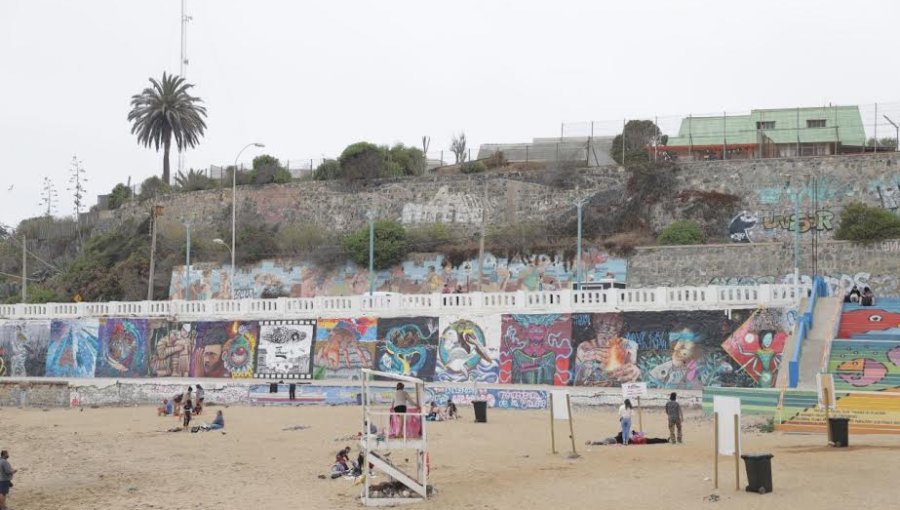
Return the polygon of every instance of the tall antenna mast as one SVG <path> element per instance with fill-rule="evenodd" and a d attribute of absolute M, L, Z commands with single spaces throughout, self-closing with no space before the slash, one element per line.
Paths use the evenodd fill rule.
<path fill-rule="evenodd" d="M 181 0 L 181 15 L 180 22 L 181 30 L 180 53 L 180 62 L 179 60 L 180 69 L 179 76 L 186 78 L 185 66 L 189 64 L 189 60 L 187 56 L 187 24 L 192 18 L 185 13 L 186 4 L 186 0 Z M 178 172 L 182 172 L 184 165 L 184 155 L 183 151 L 179 150 L 178 157 Z"/>

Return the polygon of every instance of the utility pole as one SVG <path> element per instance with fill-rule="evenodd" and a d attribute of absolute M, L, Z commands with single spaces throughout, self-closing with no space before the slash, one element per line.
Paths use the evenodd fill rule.
<path fill-rule="evenodd" d="M 186 256 L 185 273 L 184 296 L 184 300 L 190 300 L 191 269 L 191 223 L 186 223 Z"/>
<path fill-rule="evenodd" d="M 23 234 L 22 241 L 22 304 L 27 303 L 27 248 L 26 250 L 27 242 L 27 238 Z"/>
<path fill-rule="evenodd" d="M 488 208 L 487 180 L 487 176 L 483 176 L 483 192 L 482 217 L 480 233 L 479 248 L 478 271 L 478 291 L 482 293 L 483 271 L 485 244 L 485 239 L 486 219 Z"/>
<path fill-rule="evenodd" d="M 193 19 L 185 14 L 186 0 L 181 0 L 181 8 L 180 25 L 181 29 L 180 52 L 180 68 L 179 77 L 186 78 L 185 67 L 189 62 L 187 55 L 187 23 Z M 182 173 L 184 166 L 184 152 L 179 149 L 178 156 L 178 171 Z"/>
<path fill-rule="evenodd" d="M 155 268 L 155 255 L 157 235 L 157 217 L 162 215 L 163 207 L 158 205 L 156 205 L 151 208 L 151 247 L 149 271 L 147 301 L 152 301 L 153 299 L 154 276 Z"/>

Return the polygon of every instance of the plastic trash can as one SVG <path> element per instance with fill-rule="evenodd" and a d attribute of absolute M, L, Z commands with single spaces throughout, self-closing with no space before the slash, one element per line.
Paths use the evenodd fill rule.
<path fill-rule="evenodd" d="M 830 417 L 828 421 L 828 425 L 832 444 L 837 447 L 847 447 L 849 435 L 848 428 L 849 419 L 840 417 Z"/>
<path fill-rule="evenodd" d="M 472 401 L 474 407 L 475 421 L 477 423 L 487 423 L 487 401 L 482 400 Z"/>
<path fill-rule="evenodd" d="M 764 494 L 772 492 L 772 477 L 771 464 L 772 454 L 746 454 L 740 456 L 744 460 L 747 474 L 748 484 L 746 487 L 746 492 L 756 492 L 760 494 Z"/>

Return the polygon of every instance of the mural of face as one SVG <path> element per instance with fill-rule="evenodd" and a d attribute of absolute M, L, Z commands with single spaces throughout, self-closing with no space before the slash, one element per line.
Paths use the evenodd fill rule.
<path fill-rule="evenodd" d="M 201 357 L 204 376 L 213 377 L 221 377 L 224 373 L 224 366 L 222 358 L 223 348 L 223 344 L 207 344 L 203 349 Z"/>
<path fill-rule="evenodd" d="M 687 328 L 677 333 L 670 334 L 670 341 L 675 340 L 672 350 L 672 362 L 675 367 L 682 367 L 694 360 L 698 359 L 702 353 L 696 341 L 696 335 L 690 329 Z"/>
<path fill-rule="evenodd" d="M 251 333 L 246 331 L 241 330 L 237 335 L 226 342 L 223 347 L 222 362 L 232 377 L 247 377 L 252 376 L 252 365 L 253 341 L 250 337 Z"/>

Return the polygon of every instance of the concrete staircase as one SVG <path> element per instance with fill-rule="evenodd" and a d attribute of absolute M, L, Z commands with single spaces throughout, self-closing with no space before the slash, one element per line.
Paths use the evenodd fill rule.
<path fill-rule="evenodd" d="M 827 371 L 828 357 L 830 353 L 831 342 L 834 338 L 837 324 L 840 320 L 842 307 L 842 298 L 834 296 L 818 298 L 813 315 L 813 326 L 802 348 L 799 365 L 799 374 L 798 389 L 816 390 L 816 374 Z"/>

